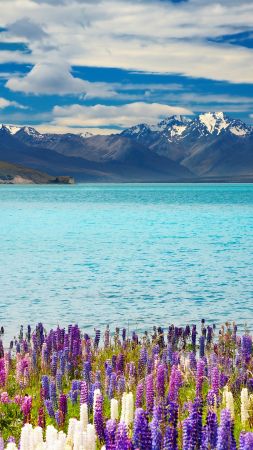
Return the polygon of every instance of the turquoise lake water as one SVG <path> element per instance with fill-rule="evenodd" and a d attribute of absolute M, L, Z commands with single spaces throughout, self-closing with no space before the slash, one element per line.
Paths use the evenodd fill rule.
<path fill-rule="evenodd" d="M 6 327 L 9 336 L 17 330 L 17 325 L 43 321 L 47 326 L 77 322 L 84 329 L 91 331 L 95 327 L 103 327 L 108 323 L 113 327 L 117 325 L 139 330 L 148 329 L 154 324 L 166 326 L 171 323 L 183 324 L 197 321 L 204 317 L 211 322 L 223 322 L 228 319 L 253 327 L 253 185 L 162 184 L 86 185 L 69 186 L 0 186 L 0 324 Z"/>

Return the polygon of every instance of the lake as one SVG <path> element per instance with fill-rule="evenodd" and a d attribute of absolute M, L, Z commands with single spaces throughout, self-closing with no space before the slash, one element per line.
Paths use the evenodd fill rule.
<path fill-rule="evenodd" d="M 113 328 L 117 325 L 138 330 L 149 329 L 153 324 L 167 326 L 171 323 L 183 324 L 197 321 L 204 317 L 209 322 L 221 323 L 227 320 L 235 320 L 241 325 L 247 323 L 250 328 L 253 324 L 253 185 L 247 184 L 82 184 L 70 186 L 31 185 L 23 186 L 0 185 L 0 236 L 1 240 L 0 255 L 0 325 L 5 326 L 8 336 L 12 335 L 20 324 L 34 324 L 41 320 L 47 327 L 59 324 L 77 323 L 88 332 L 108 324 Z"/>

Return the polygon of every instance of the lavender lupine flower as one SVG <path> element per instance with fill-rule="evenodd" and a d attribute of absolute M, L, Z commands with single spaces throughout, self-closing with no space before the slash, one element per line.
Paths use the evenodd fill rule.
<path fill-rule="evenodd" d="M 112 399 L 114 396 L 114 394 L 116 390 L 117 385 L 117 381 L 116 374 L 113 372 L 111 375 L 110 380 L 108 396 L 109 396 L 109 399 Z"/>
<path fill-rule="evenodd" d="M 103 398 L 101 394 L 98 394 L 96 398 L 95 408 L 94 415 L 94 423 L 97 435 L 100 440 L 100 441 L 104 441 L 105 437 L 104 423 L 103 412 Z"/>
<path fill-rule="evenodd" d="M 222 410 L 221 415 L 220 425 L 218 429 L 218 431 L 217 450 L 232 450 L 236 449 L 236 445 L 233 434 L 233 425 L 231 417 L 230 411 L 226 409 Z"/>
<path fill-rule="evenodd" d="M 146 408 L 148 413 L 151 414 L 153 410 L 154 402 L 154 392 L 153 379 L 153 375 L 151 374 L 146 377 Z"/>
<path fill-rule="evenodd" d="M 245 433 L 241 433 L 240 436 L 239 450 L 252 450 L 253 448 L 253 433 L 251 432 L 247 432 Z"/>
<path fill-rule="evenodd" d="M 115 450 L 116 448 L 116 434 L 117 424 L 115 420 L 109 419 L 106 423 L 105 438 L 106 446 L 106 450 Z"/>
<path fill-rule="evenodd" d="M 125 377 L 126 376 L 122 375 L 118 378 L 117 389 L 117 390 L 120 395 L 122 395 L 125 390 L 126 390 L 126 382 Z"/>
<path fill-rule="evenodd" d="M 165 375 L 166 367 L 164 364 L 160 364 L 157 368 L 156 385 L 157 392 L 160 397 L 164 397 L 165 393 Z"/>
<path fill-rule="evenodd" d="M 115 444 L 116 442 L 115 450 L 128 450 L 130 449 L 129 440 L 127 432 L 127 427 L 125 423 L 124 422 L 120 422 L 117 429 L 116 433 Z"/>
<path fill-rule="evenodd" d="M 137 408 L 135 414 L 134 426 L 133 435 L 133 442 L 136 449 L 141 450 L 152 450 L 151 431 L 148 422 L 146 413 L 145 412 L 142 408 Z"/>

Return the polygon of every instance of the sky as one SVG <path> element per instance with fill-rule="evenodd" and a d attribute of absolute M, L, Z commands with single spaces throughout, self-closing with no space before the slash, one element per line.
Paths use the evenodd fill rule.
<path fill-rule="evenodd" d="M 201 112 L 214 111 L 223 111 L 232 116 L 253 125 L 253 0 L 32 0 L 0 0 L 0 123 L 30 125 L 43 132 L 81 132 L 85 130 L 103 134 L 115 132 L 138 123 L 156 123 L 165 117 L 175 114 L 182 114 L 190 117 Z"/>

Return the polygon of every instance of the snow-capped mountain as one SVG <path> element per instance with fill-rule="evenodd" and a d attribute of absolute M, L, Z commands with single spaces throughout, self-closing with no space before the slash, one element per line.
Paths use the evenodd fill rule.
<path fill-rule="evenodd" d="M 109 180 L 129 180 L 156 181 L 170 179 L 199 179 L 204 177 L 209 179 L 232 180 L 240 178 L 253 180 L 253 128 L 239 120 L 231 118 L 222 112 L 211 112 L 201 114 L 193 118 L 178 116 L 167 117 L 156 124 L 141 123 L 125 130 L 118 135 L 100 136 L 92 135 L 88 132 L 77 134 L 70 133 L 60 134 L 41 133 L 32 127 L 21 127 L 13 125 L 1 125 L 0 130 L 0 155 L 3 160 L 6 150 L 6 159 L 15 163 L 30 164 L 32 168 L 44 169 L 43 161 L 47 158 L 46 169 L 49 174 L 51 165 L 54 160 L 52 170 L 60 170 L 55 166 L 65 167 L 68 175 L 77 175 L 81 179 L 92 171 L 91 179 L 102 176 Z M 35 167 L 34 158 L 35 154 L 38 162 Z"/>

